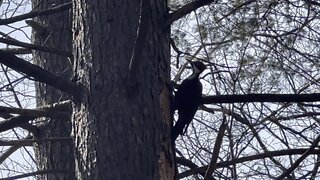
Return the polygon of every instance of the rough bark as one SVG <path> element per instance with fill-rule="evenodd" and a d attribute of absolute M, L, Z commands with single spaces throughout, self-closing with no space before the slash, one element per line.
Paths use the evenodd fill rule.
<path fill-rule="evenodd" d="M 173 179 L 174 173 L 173 156 L 169 135 L 171 124 L 169 93 L 167 85 L 169 81 L 170 60 L 169 55 L 169 33 L 161 28 L 168 11 L 166 1 L 158 0 L 147 0 L 142 3 L 150 3 L 147 15 L 139 20 L 142 5 L 140 1 L 121 0 L 117 1 L 86 1 L 74 0 L 74 21 L 73 25 L 74 37 L 75 72 L 77 80 L 85 86 L 86 91 L 81 100 L 75 103 L 73 118 L 73 123 L 76 153 L 76 175 L 78 179 L 151 179 Z M 140 42 L 137 38 L 137 29 L 140 23 L 141 27 L 147 27 L 143 31 L 144 41 Z M 134 61 L 133 69 L 129 69 L 130 59 Z M 141 48 L 141 52 L 134 52 L 137 57 L 131 58 L 134 51 L 139 51 Z M 148 24 L 141 25 L 144 17 Z M 138 43 L 140 48 L 134 48 Z"/>
<path fill-rule="evenodd" d="M 45 16 L 40 16 L 32 20 L 38 25 L 33 27 L 32 38 L 34 44 L 69 51 L 71 51 L 72 47 L 71 16 L 71 11 L 66 10 L 61 12 Z M 71 179 L 75 179 L 74 172 L 74 149 L 73 142 L 69 141 L 69 142 L 50 141 L 37 144 L 35 150 L 37 162 L 37 166 L 39 170 L 64 170 L 64 172 L 69 171 L 69 173 L 55 173 L 38 176 L 38 179 Z M 72 63 L 70 59 L 65 56 L 56 55 L 56 54 L 37 51 L 33 51 L 34 63 L 47 70 L 65 79 L 71 79 L 72 75 Z M 39 125 L 39 131 L 36 135 L 36 138 L 49 138 L 70 137 L 71 131 L 71 118 L 51 118 L 49 119 L 40 119 L 40 121 L 44 122 Z M 36 98 L 37 106 L 46 105 L 65 100 L 70 98 L 68 95 L 46 84 L 40 83 L 36 83 Z M 32 2 L 34 10 L 45 10 L 71 1 L 67 0 L 55 0 L 51 1 L 33 0 Z"/>

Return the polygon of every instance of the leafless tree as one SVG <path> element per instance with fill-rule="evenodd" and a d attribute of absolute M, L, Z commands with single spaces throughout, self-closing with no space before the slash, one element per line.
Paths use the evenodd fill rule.
<path fill-rule="evenodd" d="M 4 178 L 35 177 L 39 179 L 128 179 L 226 179 L 319 179 L 319 159 L 320 73 L 319 46 L 320 2 L 309 0 L 256 1 L 252 0 L 228 1 L 206 0 L 172 0 L 168 2 L 156 0 L 97 2 L 57 0 L 48 2 L 37 0 L 8 0 L 1 3 L 0 38 L 1 88 L 0 126 L 1 136 L 1 174 Z M 202 104 L 185 135 L 179 137 L 175 143 L 171 144 L 170 135 L 175 116 L 171 109 L 172 89 L 170 79 L 178 83 L 189 74 L 187 60 L 199 60 L 206 64 L 207 68 L 200 78 L 204 87 Z"/>

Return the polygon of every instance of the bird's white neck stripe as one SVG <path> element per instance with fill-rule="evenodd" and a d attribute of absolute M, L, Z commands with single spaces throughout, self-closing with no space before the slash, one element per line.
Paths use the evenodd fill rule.
<path fill-rule="evenodd" d="M 196 78 L 196 75 L 197 77 L 200 73 L 200 72 L 196 67 L 194 70 L 194 72 L 186 79 L 192 79 Z"/>

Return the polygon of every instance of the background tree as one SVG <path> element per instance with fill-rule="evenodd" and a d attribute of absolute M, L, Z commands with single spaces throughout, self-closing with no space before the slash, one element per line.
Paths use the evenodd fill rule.
<path fill-rule="evenodd" d="M 0 62 L 5 65 L 3 72 L 3 90 L 10 86 L 8 95 L 21 99 L 17 94 L 16 84 L 26 77 L 51 86 L 37 85 L 37 106 L 59 102 L 53 107 L 45 107 L 41 109 L 27 110 L 3 107 L 1 116 L 6 119 L 0 125 L 1 132 L 18 126 L 32 133 L 24 135 L 25 140 L 13 141 L 2 141 L 3 145 L 13 145 L 3 153 L 2 160 L 9 156 L 15 149 L 37 141 L 38 147 L 37 165 L 39 169 L 44 169 L 33 174 L 55 174 L 44 178 L 72 176 L 72 164 L 61 164 L 59 155 L 60 145 L 68 144 L 68 129 L 61 131 L 52 127 L 67 127 L 71 103 L 60 101 L 71 97 L 73 103 L 72 110 L 73 134 L 75 145 L 76 178 L 105 177 L 124 179 L 135 175 L 138 179 L 172 179 L 174 166 L 170 137 L 171 120 L 169 86 L 169 44 L 168 31 L 171 24 L 171 59 L 172 79 L 178 81 L 188 73 L 185 59 L 200 60 L 209 65 L 201 79 L 205 86 L 203 103 L 186 135 L 178 138 L 176 144 L 176 162 L 179 166 L 179 178 L 187 177 L 208 179 L 215 178 L 230 179 L 253 178 L 251 179 L 318 178 L 319 164 L 319 105 L 316 101 L 320 101 L 319 86 L 319 37 L 318 28 L 320 4 L 311 0 L 287 1 L 217 1 L 203 0 L 189 1 L 173 0 L 169 2 L 170 11 L 167 15 L 167 6 L 164 1 L 119 2 L 82 2 L 73 0 L 73 58 L 69 58 L 71 41 L 67 40 L 68 28 L 57 21 L 57 17 L 68 16 L 67 10 L 72 6 L 66 2 L 55 2 L 51 4 L 44 4 L 34 1 L 34 13 L 11 18 L 1 18 L 0 24 L 4 25 L 28 18 L 37 17 L 27 24 L 34 28 L 34 34 L 41 32 L 40 36 L 34 36 L 33 44 L 22 43 L 12 39 L 12 33 L 3 33 L 0 41 L 7 44 L 25 47 L 25 49 L 13 49 L 9 46 L 0 52 Z M 45 71 L 11 54 L 28 53 L 33 50 L 34 62 L 49 71 Z M 70 71 L 65 71 L 63 78 L 57 77 L 63 69 L 70 70 L 72 65 L 74 75 L 71 82 Z M 65 47 L 61 48 L 58 38 L 66 34 Z M 22 77 L 15 74 L 6 75 L 11 71 L 6 66 L 24 75 Z M 29 121 L 38 117 L 51 117 L 40 121 Z M 51 66 L 45 62 L 49 59 L 57 66 Z M 59 89 L 71 96 L 63 95 L 61 99 Z M 58 171 L 65 167 L 69 173 Z M 58 146 L 50 150 L 52 144 Z"/>
<path fill-rule="evenodd" d="M 52 117 L 49 119 L 38 119 L 38 132 L 35 136 L 35 138 L 44 139 L 52 139 L 52 141 L 44 141 L 36 144 L 35 149 L 38 170 L 53 170 L 54 173 L 45 174 L 38 177 L 41 179 L 75 179 L 74 172 L 74 149 L 73 142 L 70 138 L 71 132 L 71 113 L 69 116 L 56 118 Z M 71 23 L 72 14 L 71 10 L 68 10 L 46 16 L 40 16 L 36 17 L 32 20 L 27 21 L 32 28 L 32 44 L 43 46 L 55 49 L 60 49 L 70 53 L 71 55 L 72 45 L 72 40 Z M 46 70 L 52 72 L 58 76 L 65 79 L 72 79 L 72 70 L 73 60 L 71 56 L 67 56 L 35 50 L 32 55 L 34 63 Z M 57 103 L 70 99 L 70 95 L 44 83 L 40 83 L 36 82 L 35 86 L 36 102 L 37 107 L 45 106 L 45 105 Z M 32 1 L 32 6 L 34 11 L 41 11 L 53 8 L 67 3 L 71 4 L 71 1 L 67 0 L 45 1 L 39 0 Z M 64 138 L 70 140 L 64 141 L 59 140 Z"/>
<path fill-rule="evenodd" d="M 172 179 L 174 174 L 173 157 L 171 151 L 169 135 L 171 123 L 170 106 L 166 101 L 170 99 L 167 85 L 170 80 L 168 67 L 170 63 L 169 52 L 169 31 L 160 26 L 164 21 L 167 14 L 167 6 L 165 1 L 150 1 L 144 0 L 142 1 L 90 1 L 84 2 L 74 1 L 74 10 L 73 29 L 74 33 L 75 79 L 80 86 L 76 89 L 81 96 L 76 97 L 73 109 L 73 129 L 75 141 L 76 170 L 77 176 L 85 179 L 89 178 L 118 179 Z"/>
<path fill-rule="evenodd" d="M 286 177 L 293 179 L 305 178 L 310 179 L 318 177 L 319 165 L 316 145 L 319 141 L 319 103 L 307 103 L 307 98 L 300 99 L 295 96 L 286 96 L 282 94 L 309 94 L 311 99 L 315 100 L 320 96 L 313 94 L 319 92 L 319 38 L 318 27 L 319 3 L 312 1 L 217 1 L 211 5 L 199 9 L 179 20 L 172 27 L 174 64 L 182 63 L 184 57 L 203 60 L 209 63 L 210 67 L 202 82 L 208 86 L 204 94 L 216 94 L 217 96 L 204 98 L 205 103 L 218 103 L 202 107 L 188 131 L 188 136 L 182 137 L 177 143 L 179 157 L 178 162 L 183 173 L 178 177 L 185 177 L 199 173 L 203 175 L 213 173 L 215 177 L 226 179 L 250 178 L 255 179 L 282 179 Z M 245 96 L 221 96 L 219 95 L 252 94 Z M 217 136 L 218 132 L 224 132 L 222 136 Z M 215 171 L 207 170 L 208 165 Z M 179 9 L 183 4 L 175 6 Z"/>
<path fill-rule="evenodd" d="M 169 82 L 169 50 L 168 31 L 158 27 L 158 21 L 164 21 L 167 11 L 165 2 L 158 4 L 154 2 L 133 3 L 127 6 L 122 4 L 110 3 L 103 4 L 104 9 L 95 2 L 90 3 L 74 2 L 75 15 L 74 20 L 74 42 L 79 43 L 79 47 L 75 46 L 75 75 L 72 82 L 70 79 L 58 77 L 56 73 L 52 73 L 26 62 L 10 53 L 2 52 L 2 63 L 18 71 L 28 74 L 42 83 L 46 83 L 72 95 L 74 102 L 73 110 L 74 134 L 76 145 L 76 178 L 115 178 L 124 179 L 133 178 L 154 179 L 165 178 L 172 179 L 174 175 L 173 156 L 169 135 L 172 119 L 170 112 L 170 95 L 166 86 Z M 52 151 L 50 142 L 44 145 L 40 144 L 38 164 L 48 168 L 59 168 L 64 167 L 57 161 L 60 156 L 55 154 L 61 150 L 59 146 Z M 54 26 L 55 23 L 60 24 L 49 19 L 42 20 L 38 18 L 32 25 L 35 30 L 35 42 L 41 43 L 46 41 L 39 32 L 43 33 L 44 24 L 53 24 L 52 28 L 60 28 Z M 46 86 L 39 85 L 39 97 L 41 102 L 58 101 L 53 95 L 46 94 L 47 90 Z M 59 136 L 68 133 L 53 129 L 48 132 L 34 133 L 43 137 Z M 61 49 L 47 48 L 46 52 L 67 56 L 71 54 Z M 47 60 L 45 55 L 38 57 L 43 60 L 40 65 L 51 71 L 51 66 L 45 64 Z M 132 11 L 132 18 L 123 24 L 123 14 Z M 93 22 L 95 30 L 81 24 L 87 21 L 91 23 L 91 17 L 95 18 Z M 38 124 L 37 132 L 56 125 Z M 110 52 L 112 46 L 117 44 L 120 35 L 124 37 L 122 42 Z M 104 21 L 120 29 L 112 29 L 104 27 Z M 105 10 L 110 13 L 105 16 L 110 18 L 95 19 L 105 14 Z M 105 39 L 100 43 L 94 44 L 86 43 L 93 40 L 99 41 Z M 52 6 L 45 4 L 40 4 L 34 3 L 35 7 Z M 83 36 L 88 33 L 95 33 L 98 37 Z M 48 10 L 49 13 L 58 10 L 59 6 Z M 152 48 L 148 51 L 141 51 L 142 47 Z M 101 27 L 97 28 L 97 22 L 101 20 Z M 90 14 L 84 13 L 83 8 L 87 9 Z M 149 41 L 148 46 L 143 44 L 145 40 Z M 140 79 L 142 75 L 150 78 Z M 153 67 L 146 71 L 144 67 Z M 55 117 L 49 121 L 58 121 Z M 99 7 L 98 11 L 90 8 Z M 22 68 L 21 63 L 25 63 L 26 66 Z M 110 36 L 110 32 L 118 34 Z M 14 60 L 19 64 L 11 64 Z M 59 173 L 59 169 L 53 169 L 54 171 Z M 149 59 L 158 59 L 153 62 Z M 62 34 L 55 32 L 57 36 Z M 141 132 L 141 128 L 147 130 Z M 58 40 L 52 39 L 53 43 Z M 101 55 L 95 54 L 100 51 Z M 114 59 L 110 58 L 113 53 Z M 52 178 L 58 177 L 53 174 Z M 60 125 L 66 127 L 65 123 Z M 125 110 L 126 113 L 119 113 Z M 111 8 L 109 12 L 106 8 Z M 95 66 L 100 66 L 97 70 Z M 74 81 L 84 81 L 80 83 Z M 45 96 L 49 96 L 48 100 Z"/>

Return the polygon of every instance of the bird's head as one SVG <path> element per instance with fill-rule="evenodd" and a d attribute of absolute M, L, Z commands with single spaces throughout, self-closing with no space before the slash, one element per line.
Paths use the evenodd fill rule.
<path fill-rule="evenodd" d="M 203 72 L 206 68 L 206 67 L 202 62 L 198 61 L 192 61 L 194 62 L 190 62 L 192 66 L 194 72 L 199 74 Z"/>

